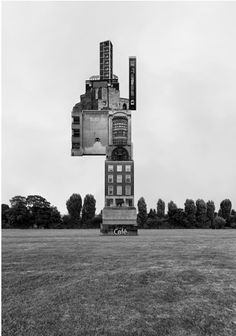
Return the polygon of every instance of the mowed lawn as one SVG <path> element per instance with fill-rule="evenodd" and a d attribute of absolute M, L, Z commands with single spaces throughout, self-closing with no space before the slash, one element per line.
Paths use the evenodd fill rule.
<path fill-rule="evenodd" d="M 118 335 L 193 336 L 197 335 L 230 336 L 236 335 L 236 230 L 140 230 L 137 237 L 116 236 L 108 237 L 100 236 L 99 230 L 3 230 L 2 235 L 2 335 L 40 336 L 85 335 Z"/>

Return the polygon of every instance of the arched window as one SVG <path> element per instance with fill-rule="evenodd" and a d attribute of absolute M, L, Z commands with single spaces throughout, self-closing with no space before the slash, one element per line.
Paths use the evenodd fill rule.
<path fill-rule="evenodd" d="M 123 110 L 127 110 L 127 106 L 124 102 L 123 106 Z"/>
<path fill-rule="evenodd" d="M 122 117 L 120 116 L 118 117 L 114 117 L 113 120 L 113 144 L 116 145 L 125 145 L 127 144 L 128 136 L 128 121 L 126 117 Z"/>
<path fill-rule="evenodd" d="M 116 148 L 112 151 L 111 160 L 116 161 L 125 161 L 129 160 L 129 157 L 128 152 L 125 148 L 121 147 L 118 147 Z"/>

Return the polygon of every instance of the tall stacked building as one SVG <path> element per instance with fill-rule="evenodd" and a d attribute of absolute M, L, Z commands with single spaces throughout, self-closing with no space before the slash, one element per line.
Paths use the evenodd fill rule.
<path fill-rule="evenodd" d="M 134 165 L 132 149 L 131 130 L 131 110 L 136 110 L 136 57 L 129 57 L 129 99 L 120 97 L 119 84 L 118 77 L 113 74 L 113 47 L 111 41 L 105 41 L 100 43 L 100 76 L 91 76 L 85 83 L 85 94 L 80 95 L 80 102 L 75 105 L 72 112 L 72 147 L 71 156 L 96 155 L 105 155 L 105 203 L 102 215 L 101 234 L 137 234 L 136 211 L 134 204 Z"/>
<path fill-rule="evenodd" d="M 110 41 L 100 42 L 100 79 L 103 80 L 105 79 L 106 80 L 112 79 L 113 75 L 113 47 L 111 42 Z"/>

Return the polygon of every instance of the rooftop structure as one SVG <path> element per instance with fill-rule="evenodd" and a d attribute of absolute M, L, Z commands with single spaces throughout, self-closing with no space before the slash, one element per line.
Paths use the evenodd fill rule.
<path fill-rule="evenodd" d="M 113 78 L 113 47 L 111 41 L 108 40 L 100 43 L 100 79 L 103 80 L 105 79 L 108 80 Z"/>

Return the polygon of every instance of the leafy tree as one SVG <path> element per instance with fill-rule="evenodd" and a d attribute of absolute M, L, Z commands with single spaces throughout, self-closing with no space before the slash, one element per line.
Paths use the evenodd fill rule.
<path fill-rule="evenodd" d="M 82 199 L 80 195 L 81 194 L 72 194 L 68 200 L 67 200 L 66 204 L 68 212 L 72 219 L 73 220 L 78 223 L 79 223 L 81 210 L 82 208 Z"/>
<path fill-rule="evenodd" d="M 217 214 L 219 216 L 223 218 L 222 215 L 222 209 L 220 208 Z"/>
<path fill-rule="evenodd" d="M 158 218 L 152 217 L 148 217 L 146 222 L 145 224 L 145 228 L 150 229 L 154 229 L 158 228 L 158 223 L 159 225 L 158 220 Z"/>
<path fill-rule="evenodd" d="M 213 228 L 214 228 L 214 224 L 215 212 L 215 205 L 213 201 L 208 201 L 206 205 L 207 207 L 207 217 L 210 222 L 210 227 Z"/>
<path fill-rule="evenodd" d="M 26 198 L 22 196 L 16 196 L 11 199 L 10 200 L 11 207 L 9 210 L 9 223 L 10 227 L 21 228 L 25 228 L 30 226 L 29 213 L 28 209 L 27 208 Z"/>
<path fill-rule="evenodd" d="M 147 219 L 145 224 L 145 228 L 151 229 L 152 228 L 157 228 L 158 225 L 157 218 L 156 210 L 154 209 L 150 209 L 150 210 L 147 216 Z"/>
<path fill-rule="evenodd" d="M 102 216 L 100 213 L 99 215 L 95 215 L 89 222 L 88 220 L 88 224 L 87 227 L 90 228 L 94 228 L 99 229 L 102 222 Z"/>
<path fill-rule="evenodd" d="M 183 209 L 179 208 L 177 208 L 174 212 L 174 213 L 171 218 L 171 222 L 174 226 L 179 227 L 184 227 L 186 226 L 185 219 L 186 221 L 186 217 Z"/>
<path fill-rule="evenodd" d="M 178 208 L 176 204 L 172 201 L 171 200 L 168 204 L 168 221 L 171 226 L 178 227 L 185 227 L 186 225 L 186 216 L 184 210 L 180 208 Z"/>
<path fill-rule="evenodd" d="M 52 206 L 50 208 L 50 222 L 49 227 L 52 228 L 56 228 L 58 229 L 63 227 L 62 222 L 61 214 L 60 213 L 57 208 L 58 207 Z"/>
<path fill-rule="evenodd" d="M 198 227 L 204 228 L 206 226 L 207 216 L 207 207 L 205 201 L 201 199 L 198 199 L 196 202 L 197 212 L 196 210 L 196 215 L 197 223 Z"/>
<path fill-rule="evenodd" d="M 50 204 L 46 199 L 41 196 L 37 195 L 29 195 L 26 200 L 30 215 L 31 223 L 32 226 L 36 225 L 36 227 L 40 227 L 49 228 L 50 222 L 51 213 Z"/>
<path fill-rule="evenodd" d="M 236 230 L 236 211 L 233 209 L 232 208 L 230 219 L 230 224 L 231 228 L 235 228 Z"/>
<path fill-rule="evenodd" d="M 20 195 L 16 196 L 15 196 L 11 199 L 10 200 L 11 207 L 15 207 L 21 205 L 27 206 L 26 205 L 26 197 L 22 196 L 18 196 Z"/>
<path fill-rule="evenodd" d="M 138 200 L 137 207 L 138 207 L 137 222 L 140 227 L 144 227 L 147 220 L 147 206 L 144 198 L 142 197 Z"/>
<path fill-rule="evenodd" d="M 96 201 L 93 195 L 89 194 L 87 194 L 84 199 L 82 211 L 82 222 L 83 226 L 87 226 L 85 225 L 94 218 L 96 209 Z"/>
<path fill-rule="evenodd" d="M 170 218 L 175 214 L 177 209 L 178 209 L 176 204 L 172 201 L 171 200 L 168 204 L 168 217 Z"/>
<path fill-rule="evenodd" d="M 149 213 L 148 214 L 148 218 L 152 218 L 152 219 L 156 218 L 156 213 L 155 209 L 150 209 Z"/>
<path fill-rule="evenodd" d="M 9 205 L 5 204 L 1 204 L 1 212 L 2 224 L 2 228 L 8 228 L 9 226 L 9 222 L 8 224 L 9 218 L 9 209 L 10 209 Z"/>
<path fill-rule="evenodd" d="M 231 201 L 228 199 L 223 200 L 220 204 L 220 208 L 221 212 L 220 213 L 222 216 L 226 221 L 226 225 L 229 225 L 230 221 L 230 217 L 232 205 Z"/>
<path fill-rule="evenodd" d="M 226 221 L 223 217 L 219 216 L 216 216 L 215 221 L 215 228 L 218 229 L 223 229 L 225 227 Z"/>
<path fill-rule="evenodd" d="M 233 208 L 231 211 L 231 214 L 234 218 L 236 216 L 236 212 Z"/>
<path fill-rule="evenodd" d="M 186 199 L 184 206 L 184 210 L 186 217 L 186 226 L 189 227 L 194 227 L 196 224 L 196 211 L 197 209 L 195 203 L 192 199 Z"/>
<path fill-rule="evenodd" d="M 181 227 L 185 226 L 185 214 L 183 210 L 183 209 L 177 207 L 177 205 L 172 201 L 171 200 L 168 204 L 168 221 L 171 226 L 177 227 Z"/>
<path fill-rule="evenodd" d="M 49 208 L 50 206 L 50 202 L 49 202 L 43 197 L 39 195 L 28 195 L 26 199 L 27 205 L 29 209 L 36 208 Z"/>
<path fill-rule="evenodd" d="M 71 218 L 71 216 L 69 215 L 63 215 L 62 218 L 62 224 L 63 228 L 68 229 L 73 228 L 73 224 Z"/>
<path fill-rule="evenodd" d="M 157 217 L 162 218 L 164 218 L 165 214 L 165 203 L 162 199 L 158 199 L 157 206 Z"/>

